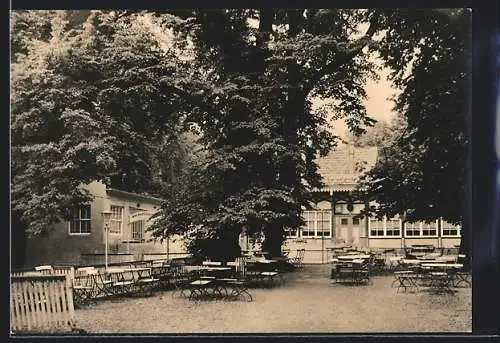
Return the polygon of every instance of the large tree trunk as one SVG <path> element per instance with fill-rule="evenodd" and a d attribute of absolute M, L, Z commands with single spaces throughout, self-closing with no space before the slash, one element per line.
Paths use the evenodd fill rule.
<path fill-rule="evenodd" d="M 288 97 L 282 118 L 281 129 L 281 133 L 285 139 L 291 153 L 283 163 L 280 173 L 279 182 L 291 189 L 291 196 L 295 199 L 300 199 L 300 187 L 301 177 L 297 171 L 300 155 L 299 151 L 298 128 L 299 119 L 303 114 L 305 106 L 305 97 L 303 93 L 299 88 L 301 77 L 299 68 L 295 60 L 292 59 L 287 65 L 288 87 L 287 93 Z M 281 255 L 281 248 L 284 241 L 284 226 L 272 227 L 267 231 L 266 238 L 263 244 L 263 249 L 271 254 L 271 256 Z M 291 38 L 298 34 L 301 15 L 300 10 L 290 10 L 288 13 L 288 36 Z"/>
<path fill-rule="evenodd" d="M 265 238 L 262 244 L 262 251 L 267 252 L 271 257 L 277 256 L 281 256 L 282 252 L 283 236 L 284 232 L 283 227 L 274 227 L 269 229 L 265 231 Z"/>

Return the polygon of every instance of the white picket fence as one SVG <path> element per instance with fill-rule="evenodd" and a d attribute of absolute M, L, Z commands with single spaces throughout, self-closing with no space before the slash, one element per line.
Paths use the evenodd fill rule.
<path fill-rule="evenodd" d="M 11 321 L 10 328 L 13 333 L 20 332 L 52 332 L 69 331 L 75 326 L 75 318 L 72 289 L 71 285 L 70 274 L 64 275 L 35 275 L 11 276 L 10 313 Z"/>

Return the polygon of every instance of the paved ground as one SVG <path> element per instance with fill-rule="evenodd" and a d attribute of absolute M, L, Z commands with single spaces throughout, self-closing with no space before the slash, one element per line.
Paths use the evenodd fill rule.
<path fill-rule="evenodd" d="M 306 265 L 303 270 L 288 275 L 287 285 L 271 289 L 251 289 L 254 301 L 249 303 L 239 301 L 229 302 L 217 301 L 193 302 L 183 299 L 172 298 L 171 292 L 157 293 L 154 297 L 110 300 L 76 311 L 77 326 L 91 333 L 315 333 L 362 332 L 470 332 L 472 328 L 471 288 L 463 288 L 453 295 L 442 294 L 438 295 L 422 291 L 416 293 L 396 294 L 396 290 L 390 287 L 393 276 L 381 276 L 373 278 L 373 285 L 365 286 L 347 286 L 332 284 L 329 278 L 329 265 Z"/>

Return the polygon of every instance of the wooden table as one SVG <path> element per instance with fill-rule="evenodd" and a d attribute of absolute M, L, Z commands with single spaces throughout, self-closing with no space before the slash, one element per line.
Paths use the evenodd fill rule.
<path fill-rule="evenodd" d="M 463 268 L 463 264 L 451 263 L 429 263 L 425 262 L 427 263 L 422 263 L 421 265 L 423 268 L 434 269 L 448 270 L 459 269 Z"/>
<path fill-rule="evenodd" d="M 360 259 L 365 260 L 363 259 L 368 259 L 372 256 L 365 254 L 354 254 L 350 255 L 346 255 L 338 256 L 337 259 L 340 260 L 355 260 Z"/>
<path fill-rule="evenodd" d="M 151 277 L 151 267 L 141 267 L 139 268 L 113 268 L 106 270 L 100 274 L 101 280 L 102 290 L 108 295 L 120 295 L 127 294 L 131 292 L 136 283 L 143 279 L 147 279 Z"/>
<path fill-rule="evenodd" d="M 391 285 L 393 288 L 396 284 L 397 286 L 397 293 L 398 293 L 400 289 L 404 289 L 405 293 L 408 289 L 411 290 L 418 289 L 417 280 L 417 274 L 413 271 L 398 271 L 394 272 L 394 278 L 395 278 Z"/>

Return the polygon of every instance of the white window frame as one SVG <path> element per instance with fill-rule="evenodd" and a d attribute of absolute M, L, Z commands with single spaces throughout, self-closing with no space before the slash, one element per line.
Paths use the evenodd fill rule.
<path fill-rule="evenodd" d="M 136 221 L 132 222 L 130 227 L 131 233 L 131 238 L 137 240 L 143 240 L 145 235 L 145 227 L 146 221 L 144 220 L 138 220 L 140 221 Z M 140 223 L 141 226 L 142 225 L 140 232 L 139 230 L 140 236 L 141 237 L 134 237 L 134 224 L 137 225 Z"/>
<path fill-rule="evenodd" d="M 384 233 L 385 237 L 390 238 L 401 238 L 402 236 L 403 225 L 402 224 L 402 220 L 398 218 L 392 218 L 390 219 L 384 218 Z M 388 227 L 387 223 L 392 221 L 397 222 L 398 222 L 398 228 L 399 234 L 397 235 L 388 235 L 387 233 Z M 394 228 L 389 228 L 389 230 L 394 230 Z"/>
<path fill-rule="evenodd" d="M 401 238 L 402 236 L 402 226 L 401 219 L 395 218 L 389 220 L 384 216 L 382 220 L 378 220 L 377 218 L 368 218 L 368 232 L 369 238 L 382 238 L 386 239 L 395 238 Z M 390 221 L 394 221 L 392 220 L 400 222 L 399 223 L 399 235 L 388 235 L 387 232 L 387 222 Z M 378 228 L 377 231 L 383 231 L 383 235 L 372 235 L 372 225 L 371 223 L 376 221 L 377 222 L 382 222 L 382 228 Z"/>
<path fill-rule="evenodd" d="M 287 234 L 286 237 L 289 238 L 298 238 L 299 236 L 299 230 L 301 229 L 295 228 L 289 228 L 291 229 L 286 229 Z M 295 234 L 290 234 L 290 233 L 294 233 Z"/>
<path fill-rule="evenodd" d="M 418 238 L 422 237 L 422 227 L 421 222 L 417 222 L 413 223 L 406 222 L 404 225 L 405 234 L 405 238 Z M 417 231 L 418 233 L 418 235 L 408 235 L 408 230 L 410 229 L 413 231 Z M 413 227 L 409 228 L 408 229 L 408 225 L 410 225 Z"/>
<path fill-rule="evenodd" d="M 92 234 L 92 208 L 90 204 L 86 205 L 82 205 L 78 207 L 78 220 L 80 223 L 80 232 L 72 232 L 71 229 L 71 223 L 74 221 L 73 218 L 69 221 L 68 222 L 68 235 L 73 236 L 87 236 Z M 81 221 L 90 222 L 90 232 L 81 232 Z M 84 206 L 89 208 L 88 213 L 89 211 L 89 217 L 87 218 L 82 218 L 82 207 L 85 207 Z"/>
<path fill-rule="evenodd" d="M 424 225 L 428 224 L 432 224 L 433 223 L 431 222 L 429 223 L 421 222 L 421 236 L 419 237 L 428 238 L 437 238 L 438 236 L 439 229 L 439 225 L 438 220 L 436 220 L 433 222 L 434 224 L 434 229 L 436 233 L 433 235 L 424 235 L 423 229 L 424 231 Z"/>
<path fill-rule="evenodd" d="M 109 234 L 112 235 L 121 235 L 123 231 L 123 223 L 124 207 L 122 206 L 114 205 L 110 205 L 110 209 L 112 213 L 109 224 Z M 113 223 L 118 223 L 119 231 L 112 231 Z M 118 209 L 119 211 L 119 218 L 116 216 Z"/>
<path fill-rule="evenodd" d="M 404 227 L 405 231 L 405 238 L 437 238 L 438 236 L 438 228 L 439 228 L 438 224 L 438 220 L 434 221 L 436 233 L 435 235 L 425 235 L 423 234 L 424 226 L 426 223 L 421 221 L 414 223 L 405 223 Z M 418 227 L 412 229 L 414 230 L 418 230 L 419 234 L 417 235 L 408 235 L 407 233 L 407 229 L 408 231 L 407 225 L 417 225 Z"/>
<path fill-rule="evenodd" d="M 309 238 L 319 238 L 323 237 L 330 238 L 332 237 L 332 222 L 333 218 L 331 210 L 307 210 L 307 211 L 303 211 L 303 215 L 302 213 L 307 226 L 307 222 L 305 217 L 305 213 L 307 212 L 310 217 L 312 214 L 313 230 L 303 226 L 299 229 L 299 233 L 300 237 Z M 318 213 L 322 214 L 322 218 L 326 212 L 328 219 L 327 221 L 329 230 L 327 231 L 319 230 L 324 233 L 326 232 L 328 235 L 323 236 L 318 235 L 318 224 L 319 218 Z M 304 228 L 309 232 L 314 231 L 313 235 L 303 235 Z"/>
<path fill-rule="evenodd" d="M 452 224 L 451 223 L 447 223 L 445 220 L 441 219 L 441 224 L 440 228 L 441 232 L 441 237 L 444 238 L 461 238 L 461 226 L 459 225 L 453 225 L 455 229 L 456 227 L 457 233 L 457 235 L 445 235 L 444 232 L 445 228 L 444 227 L 446 222 L 451 228 Z"/>

